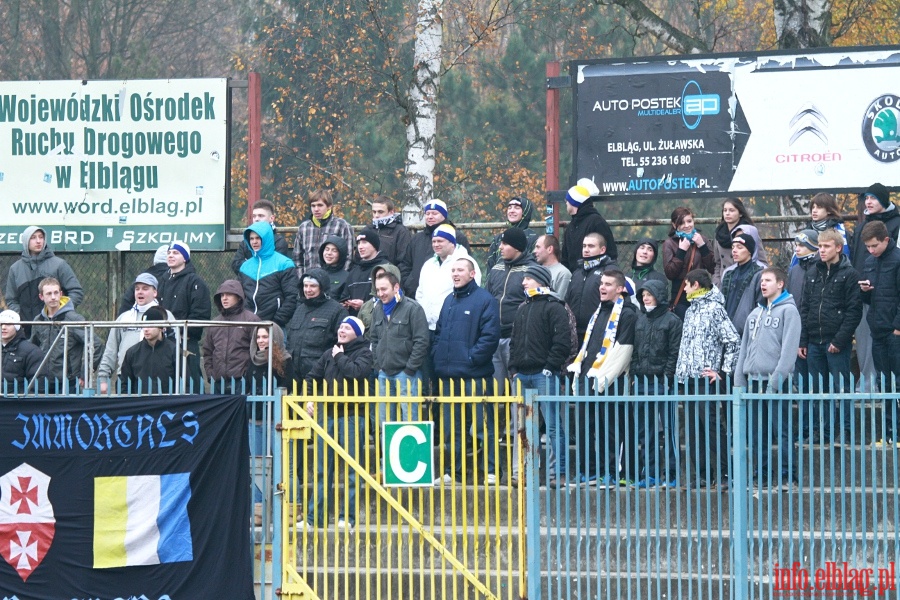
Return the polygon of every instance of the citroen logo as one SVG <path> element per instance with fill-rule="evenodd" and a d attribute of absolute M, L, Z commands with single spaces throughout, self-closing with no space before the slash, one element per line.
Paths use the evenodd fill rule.
<path fill-rule="evenodd" d="M 795 114 L 790 121 L 791 138 L 788 144 L 792 145 L 803 136 L 808 133 L 816 136 L 822 143 L 827 145 L 828 139 L 825 131 L 828 125 L 828 121 L 821 111 L 814 105 L 810 102 L 806 102 Z"/>

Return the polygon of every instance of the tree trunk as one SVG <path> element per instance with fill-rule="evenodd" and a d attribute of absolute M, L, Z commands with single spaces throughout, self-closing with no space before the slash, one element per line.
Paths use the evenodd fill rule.
<path fill-rule="evenodd" d="M 830 46 L 831 42 L 830 30 L 832 17 L 832 0 L 773 0 L 774 22 L 779 48 L 786 49 L 798 49 Z"/>
<path fill-rule="evenodd" d="M 435 147 L 437 116 L 437 96 L 439 91 L 443 36 L 442 17 L 442 0 L 418 0 L 417 9 L 416 35 L 414 51 L 414 74 L 410 85 L 406 128 L 407 152 L 404 183 L 407 207 L 414 205 L 419 209 L 431 199 L 433 191 L 435 162 Z"/>

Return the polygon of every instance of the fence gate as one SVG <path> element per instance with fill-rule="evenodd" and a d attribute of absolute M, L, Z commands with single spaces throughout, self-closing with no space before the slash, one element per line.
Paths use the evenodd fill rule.
<path fill-rule="evenodd" d="M 324 396 L 284 396 L 281 427 L 283 450 L 282 538 L 283 542 L 281 598 L 296 599 L 351 597 L 384 598 L 527 598 L 524 481 L 534 477 L 531 466 L 525 472 L 526 452 L 515 453 L 516 436 L 508 436 L 526 410 L 521 396 L 456 396 L 387 398 L 375 396 Z"/>

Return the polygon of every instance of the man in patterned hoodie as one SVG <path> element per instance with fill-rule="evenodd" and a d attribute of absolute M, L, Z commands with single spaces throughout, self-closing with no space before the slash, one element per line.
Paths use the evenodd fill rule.
<path fill-rule="evenodd" d="M 726 313 L 723 294 L 712 284 L 711 275 L 705 269 L 694 269 L 686 275 L 685 293 L 690 304 L 685 317 L 675 376 L 685 396 L 715 392 L 717 388 L 723 391 L 717 384 L 734 372 L 740 347 L 740 336 Z M 683 432 L 694 471 L 690 477 L 678 477 L 701 487 L 715 480 L 724 485 L 728 476 L 728 460 L 729 450 L 723 421 L 719 420 L 716 402 L 686 399 L 685 404 Z M 706 456 L 707 444 L 713 457 Z"/>

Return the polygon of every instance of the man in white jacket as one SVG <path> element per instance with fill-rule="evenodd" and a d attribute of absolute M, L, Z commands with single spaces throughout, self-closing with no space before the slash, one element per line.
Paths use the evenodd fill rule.
<path fill-rule="evenodd" d="M 157 300 L 157 292 L 158 282 L 155 276 L 146 272 L 138 275 L 134 281 L 135 303 L 132 308 L 122 313 L 117 317 L 116 322 L 121 323 L 135 323 L 135 327 L 121 328 L 111 328 L 98 371 L 98 379 L 100 383 L 100 393 L 108 393 L 110 380 L 119 373 L 127 350 L 142 340 L 142 322 L 144 313 L 151 307 L 159 304 Z M 174 320 L 174 316 L 170 312 L 166 311 L 168 319 Z"/>
<path fill-rule="evenodd" d="M 454 227 L 448 224 L 441 224 L 435 230 L 432 237 L 432 245 L 435 255 L 425 262 L 420 272 L 419 283 L 415 299 L 424 308 L 430 330 L 434 332 L 444 300 L 453 290 L 453 282 L 451 276 L 451 267 L 457 259 L 470 256 L 464 246 L 457 244 L 456 231 Z M 479 266 L 475 263 L 475 281 L 480 285 L 482 276 Z"/>

